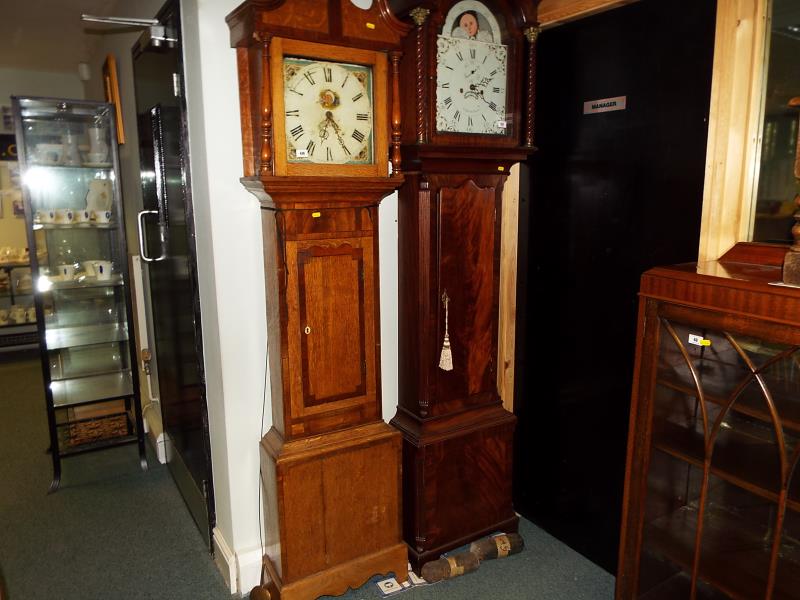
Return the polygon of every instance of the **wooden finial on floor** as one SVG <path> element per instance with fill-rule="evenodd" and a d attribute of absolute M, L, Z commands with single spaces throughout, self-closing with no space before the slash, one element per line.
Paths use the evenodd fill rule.
<path fill-rule="evenodd" d="M 470 547 L 470 551 L 477 556 L 480 561 L 505 557 L 520 552 L 524 549 L 524 540 L 518 533 L 512 533 L 488 537 L 471 543 Z"/>
<path fill-rule="evenodd" d="M 441 558 L 437 560 L 426 563 L 422 568 L 421 575 L 427 582 L 431 583 L 459 576 L 470 572 L 475 571 L 479 568 L 480 562 L 475 554 L 471 552 L 464 552 L 452 556 Z"/>

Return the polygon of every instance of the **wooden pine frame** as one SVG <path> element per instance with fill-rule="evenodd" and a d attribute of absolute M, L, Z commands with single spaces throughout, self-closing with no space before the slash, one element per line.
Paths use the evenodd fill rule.
<path fill-rule="evenodd" d="M 274 37 L 271 43 L 270 69 L 273 74 L 272 94 L 274 143 L 275 175 L 280 176 L 325 176 L 388 177 L 388 150 L 389 146 L 388 129 L 388 61 L 385 53 Z M 293 164 L 287 161 L 285 137 L 283 64 L 284 55 L 324 61 L 339 62 L 371 66 L 373 79 L 373 164 L 357 165 Z"/>
<path fill-rule="evenodd" d="M 542 0 L 538 7 L 538 19 L 542 28 L 549 28 L 615 8 L 634 2 L 639 0 Z"/>
<path fill-rule="evenodd" d="M 706 168 L 698 261 L 717 260 L 737 242 L 750 240 L 752 234 L 753 214 L 762 136 L 767 53 L 766 46 L 770 22 L 769 0 L 718 0 Z"/>

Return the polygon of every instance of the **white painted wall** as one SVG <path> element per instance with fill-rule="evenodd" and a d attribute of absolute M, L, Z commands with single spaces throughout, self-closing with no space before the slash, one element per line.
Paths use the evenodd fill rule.
<path fill-rule="evenodd" d="M 237 563 L 230 571 L 232 591 L 246 592 L 259 581 L 261 553 L 259 533 L 259 439 L 272 426 L 268 395 L 265 399 L 266 329 L 261 230 L 258 202 L 239 183 L 242 171 L 238 87 L 235 51 L 230 46 L 225 16 L 239 4 L 239 0 L 185 0 L 182 5 L 192 171 L 200 272 L 200 288 L 217 518 L 216 536 L 228 563 Z M 386 199 L 380 211 L 380 243 L 383 405 L 384 419 L 394 416 L 397 400 L 397 198 Z"/>
<path fill-rule="evenodd" d="M 25 96 L 39 96 L 78 99 L 84 99 L 84 91 L 83 86 L 78 76 L 76 64 L 75 73 L 54 73 L 43 71 L 37 71 L 0 68 L 0 105 L 10 106 L 10 95 Z"/>
<path fill-rule="evenodd" d="M 261 228 L 258 201 L 238 183 L 242 173 L 238 88 L 235 51 L 231 49 L 225 16 L 237 6 L 240 0 L 184 0 L 182 9 L 189 131 L 207 389 L 217 522 L 215 533 L 218 548 L 228 548 L 233 556 L 226 557 L 232 591 L 246 592 L 259 581 L 261 553 L 259 530 L 259 467 L 258 444 L 262 433 L 261 418 L 265 398 L 266 330 Z M 269 410 L 265 411 L 264 429 L 270 427 Z"/>
<path fill-rule="evenodd" d="M 259 533 L 259 440 L 271 425 L 270 396 L 265 397 L 266 331 L 261 229 L 258 201 L 238 183 L 242 173 L 238 88 L 235 51 L 230 46 L 225 17 L 241 0 L 182 0 L 182 10 L 190 148 L 205 365 L 217 524 L 215 533 L 218 561 L 234 592 L 246 593 L 259 581 L 262 550 Z M 119 149 L 130 250 L 135 251 L 135 229 L 132 221 L 141 206 L 134 92 L 130 51 L 139 33 L 104 35 L 98 42 L 90 62 L 92 78 L 84 87 L 87 99 L 103 100 L 101 69 L 107 53 L 116 55 L 127 143 Z M 394 415 L 397 399 L 397 254 L 396 195 L 385 201 L 380 212 L 380 240 L 383 409 L 386 420 Z M 140 0 L 134 16 L 154 16 L 162 0 Z M 83 97 L 83 87 L 75 74 L 72 96 Z M 119 3 L 118 14 L 127 14 L 124 1 Z M 262 410 L 266 401 L 262 426 Z"/>

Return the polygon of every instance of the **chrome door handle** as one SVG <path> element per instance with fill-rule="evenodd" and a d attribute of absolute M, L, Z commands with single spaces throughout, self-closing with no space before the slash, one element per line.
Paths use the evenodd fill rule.
<path fill-rule="evenodd" d="M 138 213 L 138 230 L 139 252 L 142 260 L 148 263 L 156 262 L 164 260 L 167 256 L 164 250 L 164 232 L 163 227 L 160 227 L 160 236 L 162 251 L 161 255 L 158 257 L 151 257 L 147 256 L 145 247 L 144 232 L 145 224 L 144 217 L 149 214 L 154 214 L 159 215 L 159 210 L 143 210 Z"/>

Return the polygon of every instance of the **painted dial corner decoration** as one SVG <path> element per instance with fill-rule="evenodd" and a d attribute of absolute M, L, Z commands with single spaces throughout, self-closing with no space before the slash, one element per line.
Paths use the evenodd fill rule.
<path fill-rule="evenodd" d="M 372 72 L 369 66 L 319 61 L 285 56 L 283 66 L 285 117 L 285 131 L 287 159 L 290 163 L 339 164 L 373 164 L 373 117 Z"/>
<path fill-rule="evenodd" d="M 508 132 L 506 110 L 507 67 L 508 49 L 502 42 L 501 28 L 496 16 L 479 0 L 459 0 L 448 11 L 441 33 L 438 37 L 436 62 L 437 66 L 436 131 L 477 134 L 504 135 Z"/>

